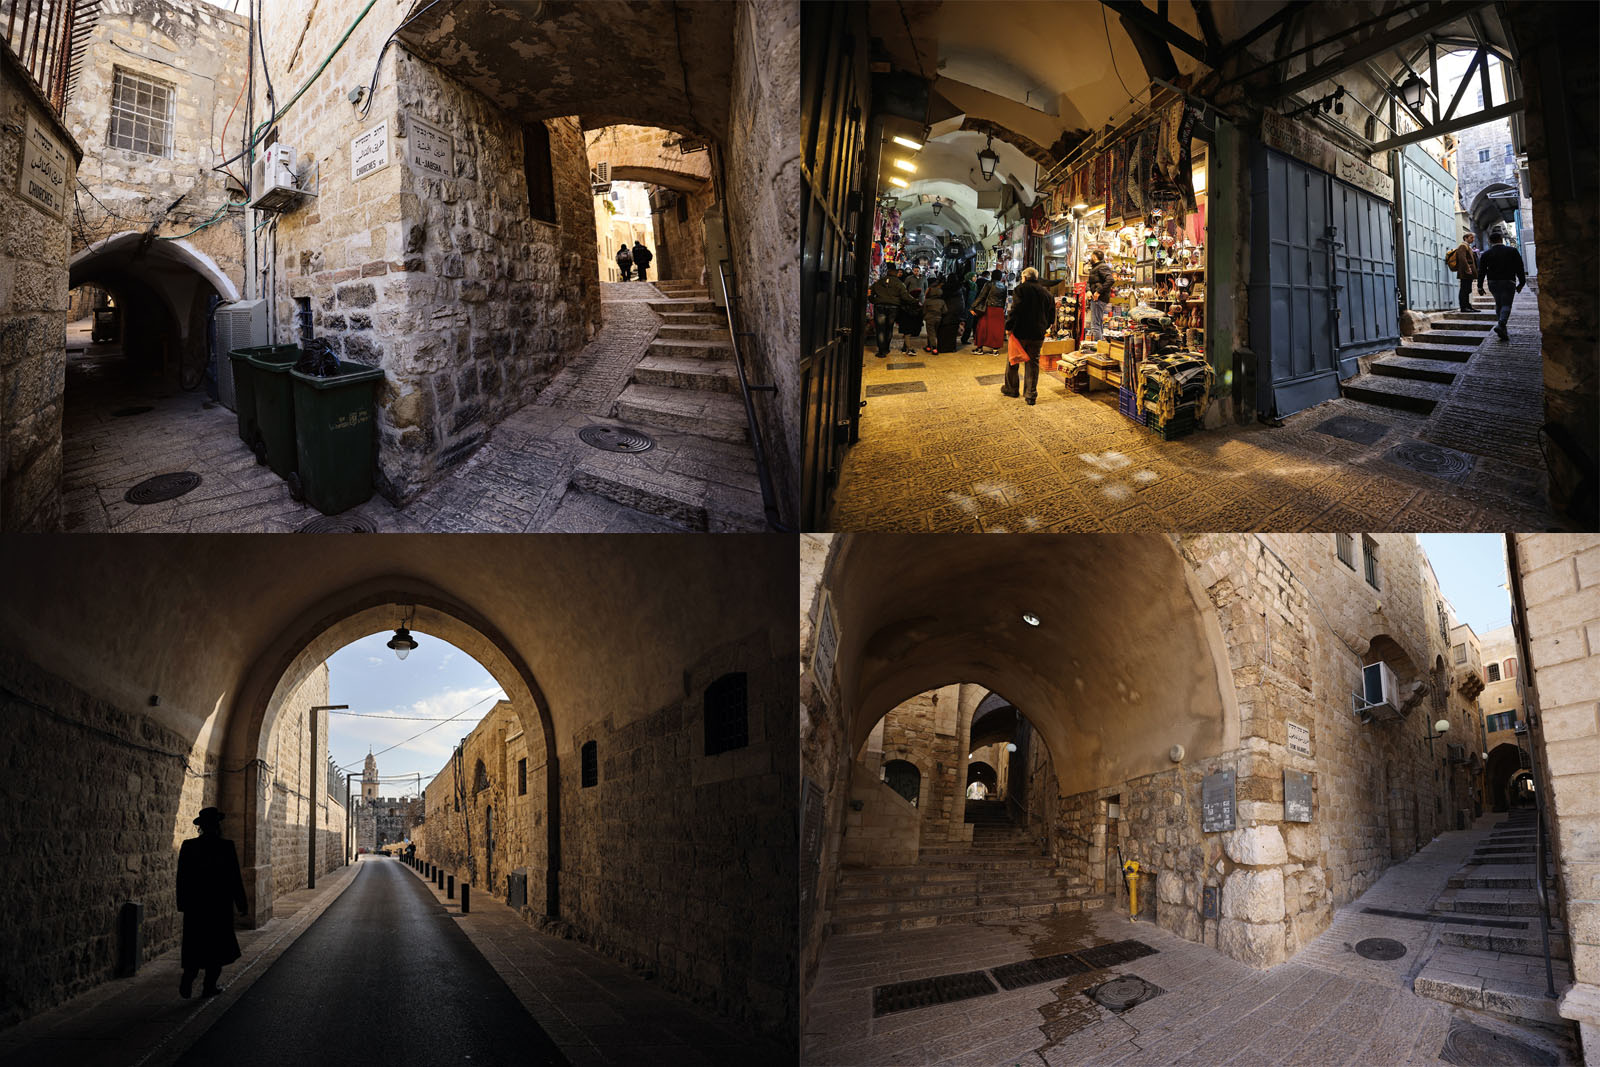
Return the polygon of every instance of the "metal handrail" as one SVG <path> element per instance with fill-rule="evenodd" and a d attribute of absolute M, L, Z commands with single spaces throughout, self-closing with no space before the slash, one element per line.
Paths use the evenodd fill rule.
<path fill-rule="evenodd" d="M 738 330 L 737 298 L 729 288 L 725 261 L 718 261 L 717 272 L 725 306 L 728 310 L 734 364 L 738 375 L 749 435 L 754 449 L 765 518 L 769 527 L 779 532 L 794 532 L 794 528 L 783 523 L 777 505 L 769 467 L 751 396 L 752 391 L 778 393 L 777 384 L 750 385 L 745 372 L 739 338 L 753 334 Z"/>

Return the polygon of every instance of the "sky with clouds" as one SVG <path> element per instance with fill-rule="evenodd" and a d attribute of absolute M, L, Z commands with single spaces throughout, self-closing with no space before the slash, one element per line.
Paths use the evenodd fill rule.
<path fill-rule="evenodd" d="M 467 654 L 444 641 L 416 630 L 412 633 L 419 646 L 402 662 L 386 645 L 393 633 L 386 631 L 352 643 L 329 657 L 331 704 L 349 704 L 352 714 L 330 713 L 329 752 L 341 768 L 354 768 L 358 789 L 361 769 L 369 748 L 376 753 L 380 777 L 422 774 L 422 786 L 445 765 L 452 750 L 504 695 L 488 671 Z M 409 782 L 382 782 L 381 796 L 408 795 L 416 791 L 415 777 Z M 445 718 L 467 712 L 450 722 L 419 721 Z M 402 742 L 402 746 L 387 752 L 381 751 Z"/>
<path fill-rule="evenodd" d="M 1504 560 L 1504 536 L 1499 534 L 1418 534 L 1418 540 L 1433 566 L 1441 590 L 1455 610 L 1457 621 L 1467 623 L 1480 638 L 1490 630 L 1510 624 L 1510 604 Z"/>

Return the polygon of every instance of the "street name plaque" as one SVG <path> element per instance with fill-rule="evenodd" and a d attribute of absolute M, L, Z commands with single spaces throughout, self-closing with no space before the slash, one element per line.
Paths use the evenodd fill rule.
<path fill-rule="evenodd" d="M 1203 832 L 1218 832 L 1234 829 L 1236 821 L 1236 804 L 1235 773 L 1231 770 L 1224 770 L 1205 776 L 1202 782 L 1202 812 Z"/>
<path fill-rule="evenodd" d="M 1285 821 L 1296 822 L 1312 822 L 1312 791 L 1310 774 L 1289 770 L 1283 770 L 1283 781 Z"/>
<path fill-rule="evenodd" d="M 1287 724 L 1287 741 L 1286 746 L 1289 751 L 1309 757 L 1311 756 L 1311 744 L 1309 727 L 1290 721 Z"/>

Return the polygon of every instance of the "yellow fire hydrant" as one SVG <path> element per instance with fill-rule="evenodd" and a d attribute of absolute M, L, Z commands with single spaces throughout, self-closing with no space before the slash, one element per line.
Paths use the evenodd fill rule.
<path fill-rule="evenodd" d="M 1138 910 L 1138 886 L 1140 878 L 1140 865 L 1138 861 L 1134 860 L 1125 862 L 1123 871 L 1128 888 L 1129 896 L 1129 915 L 1130 921 L 1137 922 Z"/>

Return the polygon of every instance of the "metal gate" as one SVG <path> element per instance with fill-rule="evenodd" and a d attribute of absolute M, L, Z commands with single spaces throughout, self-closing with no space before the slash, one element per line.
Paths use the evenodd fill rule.
<path fill-rule="evenodd" d="M 1456 305 L 1458 283 L 1444 261 L 1444 256 L 1456 243 L 1456 179 L 1419 145 L 1409 145 L 1400 154 L 1400 194 L 1406 269 L 1405 306 L 1413 310 L 1426 311 L 1453 309 Z"/>
<path fill-rule="evenodd" d="M 1394 247 L 1390 205 L 1288 156 L 1257 146 L 1252 165 L 1252 275 L 1249 287 L 1251 338 L 1265 364 L 1259 377 L 1260 410 L 1282 417 L 1339 396 L 1339 380 L 1356 372 L 1356 356 L 1391 345 L 1397 338 Z"/>
<path fill-rule="evenodd" d="M 860 368 L 859 356 L 865 311 L 862 292 L 865 266 L 857 263 L 856 232 L 866 200 L 864 182 L 867 75 L 867 40 L 865 10 L 863 5 L 807 4 L 802 6 L 802 239 L 801 256 L 802 504 L 803 529 L 822 529 L 846 444 L 856 439 L 859 421 Z"/>

